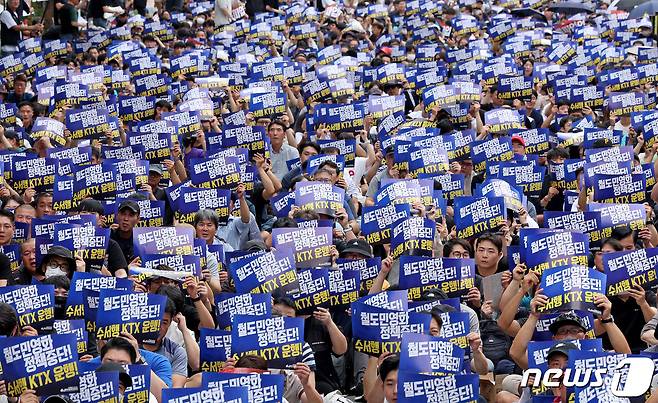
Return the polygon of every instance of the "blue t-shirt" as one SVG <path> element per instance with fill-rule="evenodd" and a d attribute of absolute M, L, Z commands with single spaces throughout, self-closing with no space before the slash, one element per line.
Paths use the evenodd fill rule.
<path fill-rule="evenodd" d="M 146 350 L 140 349 L 140 353 L 144 361 L 149 365 L 151 369 L 162 381 L 166 383 L 168 387 L 172 387 L 172 367 L 168 359 L 161 355 L 156 353 L 151 352 Z M 89 361 L 92 363 L 101 363 L 100 357 L 97 357 Z"/>

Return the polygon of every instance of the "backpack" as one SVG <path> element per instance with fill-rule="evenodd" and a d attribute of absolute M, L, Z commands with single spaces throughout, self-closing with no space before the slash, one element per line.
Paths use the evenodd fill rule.
<path fill-rule="evenodd" d="M 483 354 L 496 365 L 501 359 L 510 359 L 509 352 L 512 342 L 510 337 L 500 328 L 495 320 L 488 319 L 480 321 L 480 334 L 482 342 Z"/>

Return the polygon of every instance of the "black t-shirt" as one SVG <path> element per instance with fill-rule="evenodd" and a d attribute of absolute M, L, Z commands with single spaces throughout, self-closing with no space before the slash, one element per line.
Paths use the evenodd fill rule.
<path fill-rule="evenodd" d="M 111 233 L 110 238 L 115 241 L 118 245 L 122 252 L 126 262 L 130 262 L 134 259 L 133 240 L 132 234 L 127 240 L 121 237 L 118 231 L 114 230 Z"/>
<path fill-rule="evenodd" d="M 72 34 L 76 37 L 78 34 L 78 28 L 71 23 L 78 21 L 76 8 L 69 4 L 65 4 L 59 11 L 59 17 L 61 28 L 61 34 Z"/>
<path fill-rule="evenodd" d="M 636 354 L 645 349 L 647 345 L 640 339 L 642 328 L 646 323 L 640 307 L 631 296 L 625 302 L 619 297 L 610 295 L 609 299 L 612 303 L 612 308 L 611 312 L 614 318 L 615 323 L 624 335 L 625 335 L 632 352 Z M 656 307 L 656 293 L 647 290 L 645 296 L 647 303 L 652 307 Z M 607 335 L 603 334 L 603 347 L 607 350 L 611 350 L 612 346 Z"/>
<path fill-rule="evenodd" d="M 305 326 L 304 330 L 305 340 L 312 348 L 316 362 L 316 388 L 319 393 L 324 394 L 340 389 L 340 382 L 332 361 L 332 345 L 329 333 L 324 325 L 312 316 L 305 320 Z"/>
<path fill-rule="evenodd" d="M 124 255 L 121 247 L 118 242 L 110 238 L 107 251 L 107 265 L 108 271 L 114 275 L 118 269 L 127 269 L 128 264 Z"/>

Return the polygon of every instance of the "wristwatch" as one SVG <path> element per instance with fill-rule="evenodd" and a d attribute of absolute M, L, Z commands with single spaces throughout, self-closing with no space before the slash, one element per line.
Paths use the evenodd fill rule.
<path fill-rule="evenodd" d="M 604 324 L 611 323 L 615 322 L 614 321 L 614 318 L 611 314 L 610 317 L 607 319 L 600 319 L 600 322 Z"/>
<path fill-rule="evenodd" d="M 202 299 L 201 295 L 198 295 L 197 298 L 191 298 L 190 296 L 190 300 L 194 303 L 195 303 L 201 300 Z"/>

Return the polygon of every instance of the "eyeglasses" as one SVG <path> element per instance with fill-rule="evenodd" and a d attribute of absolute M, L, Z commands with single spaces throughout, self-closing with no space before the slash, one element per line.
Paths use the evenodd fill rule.
<path fill-rule="evenodd" d="M 557 331 L 556 335 L 560 336 L 573 335 L 575 336 L 585 332 L 584 331 L 584 330 L 580 328 L 562 328 Z"/>
<path fill-rule="evenodd" d="M 451 257 L 456 258 L 470 258 L 470 256 L 468 252 L 452 252 L 451 255 Z"/>

